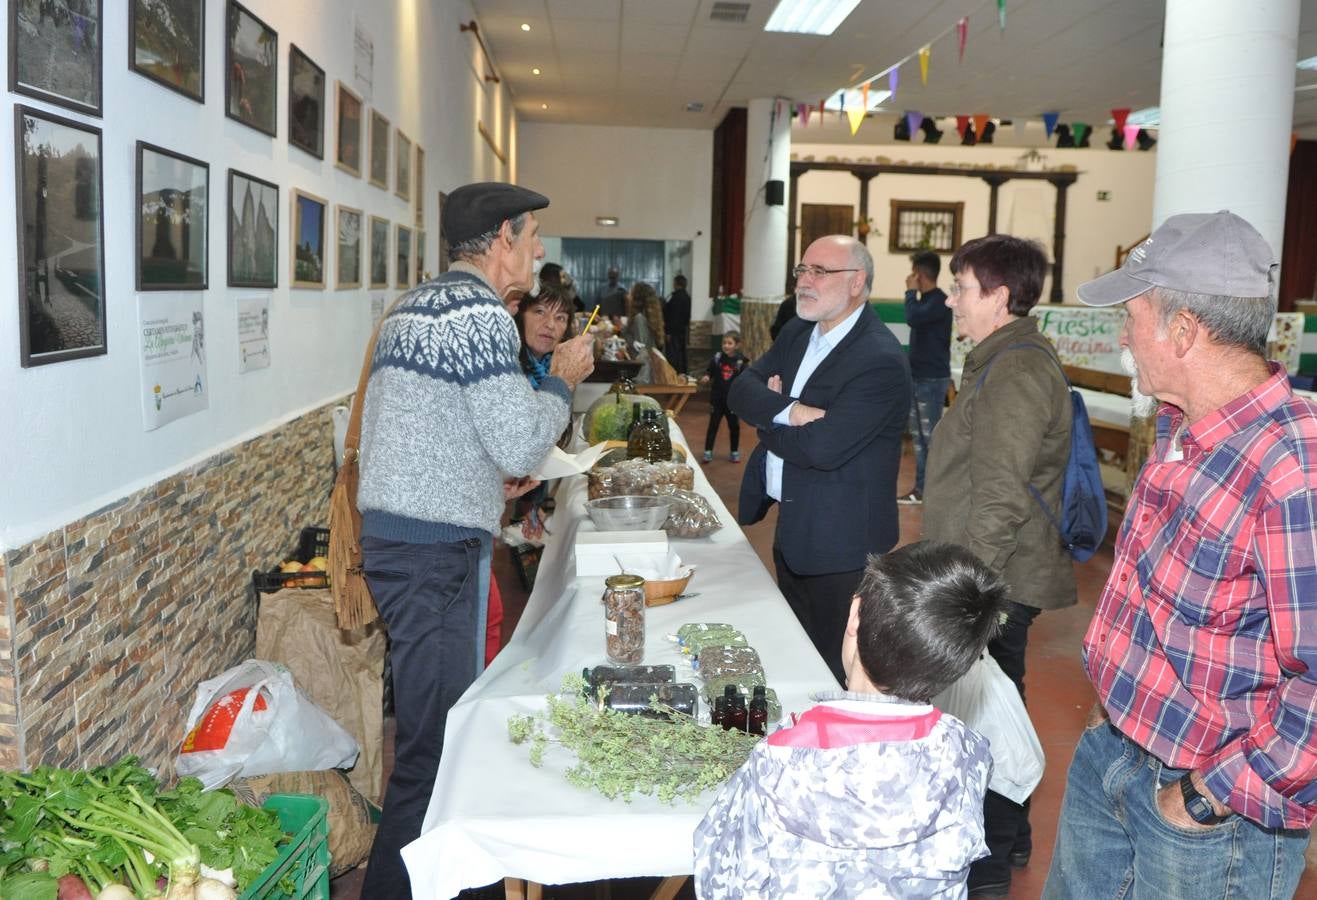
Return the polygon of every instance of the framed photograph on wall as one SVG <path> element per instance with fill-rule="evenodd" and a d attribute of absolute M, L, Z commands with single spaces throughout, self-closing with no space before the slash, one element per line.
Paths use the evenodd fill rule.
<path fill-rule="evenodd" d="M 138 140 L 136 156 L 137 207 L 136 226 L 136 287 L 138 291 L 179 290 L 202 290 L 208 287 L 208 206 L 209 168 L 208 163 Z"/>
<path fill-rule="evenodd" d="M 8 25 L 10 73 L 9 90 L 96 117 L 102 115 L 102 0 L 84 0 L 79 4 L 65 6 L 60 15 L 44 3 L 10 0 Z"/>
<path fill-rule="evenodd" d="M 426 232 L 418 229 L 415 233 L 415 284 L 419 285 L 428 280 L 428 275 L 425 267 L 426 245 Z"/>
<path fill-rule="evenodd" d="M 390 227 L 390 223 L 385 219 L 370 215 L 370 259 L 369 288 L 374 289 L 384 289 L 389 287 Z"/>
<path fill-rule="evenodd" d="M 318 159 L 323 159 L 324 150 L 325 94 L 325 72 L 295 45 L 289 45 L 289 80 L 288 99 L 289 143 Z"/>
<path fill-rule="evenodd" d="M 418 143 L 415 148 L 415 166 L 413 176 L 413 189 L 415 213 L 414 220 L 415 227 L 419 230 L 424 228 L 424 151 Z"/>
<path fill-rule="evenodd" d="M 336 208 L 336 224 L 337 242 L 336 255 L 337 271 L 336 288 L 341 289 L 357 288 L 361 286 L 362 242 L 362 211 L 339 204 Z"/>
<path fill-rule="evenodd" d="M 411 197 L 411 177 L 412 143 L 400 130 L 395 130 L 395 194 L 407 202 Z"/>
<path fill-rule="evenodd" d="M 21 363 L 24 368 L 106 353 L 106 319 L 104 293 L 104 248 L 102 209 L 102 151 L 100 130 L 43 111 L 15 105 L 17 240 Z"/>
<path fill-rule="evenodd" d="M 337 82 L 337 119 L 336 166 L 360 178 L 362 171 L 362 149 L 363 105 L 360 97 L 341 82 Z"/>
<path fill-rule="evenodd" d="M 325 268 L 327 200 L 294 188 L 291 192 L 292 196 L 292 287 L 324 288 L 326 279 Z"/>
<path fill-rule="evenodd" d="M 134 71 L 198 102 L 204 102 L 205 22 L 203 0 L 130 0 L 129 45 L 129 68 Z"/>
<path fill-rule="evenodd" d="M 370 184 L 388 190 L 389 186 L 389 171 L 390 121 L 377 110 L 371 109 L 369 138 L 370 142 L 369 179 Z"/>
<path fill-rule="evenodd" d="M 229 0 L 226 21 L 226 115 L 272 137 L 277 136 L 277 122 L 278 44 L 277 33 L 235 0 Z"/>
<path fill-rule="evenodd" d="M 279 218 L 278 185 L 229 168 L 228 173 L 228 220 L 227 283 L 229 287 L 277 288 L 277 249 Z"/>
<path fill-rule="evenodd" d="M 395 236 L 396 254 L 395 288 L 406 289 L 410 287 L 412 244 L 412 231 L 410 227 L 398 223 Z"/>

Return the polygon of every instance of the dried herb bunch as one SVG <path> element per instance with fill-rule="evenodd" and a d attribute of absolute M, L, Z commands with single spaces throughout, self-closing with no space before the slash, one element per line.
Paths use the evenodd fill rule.
<path fill-rule="evenodd" d="M 516 745 L 530 741 L 530 763 L 542 767 L 549 742 L 558 743 L 576 753 L 577 764 L 564 772 L 569 782 L 579 787 L 595 790 L 610 799 L 621 798 L 629 803 L 635 793 L 655 796 L 663 803 L 673 803 L 679 798 L 693 803 L 704 791 L 720 786 L 742 765 L 760 738 L 718 728 L 700 726 L 695 719 L 653 701 L 653 707 L 669 714 L 671 719 L 655 719 L 603 709 L 582 693 L 586 682 L 578 675 L 567 675 L 559 693 L 547 696 L 547 709 L 534 715 L 508 718 L 509 737 Z"/>

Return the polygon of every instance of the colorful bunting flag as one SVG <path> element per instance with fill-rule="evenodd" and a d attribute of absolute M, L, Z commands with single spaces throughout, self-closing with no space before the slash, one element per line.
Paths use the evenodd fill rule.
<path fill-rule="evenodd" d="M 1090 125 L 1082 122 L 1075 122 L 1071 124 L 1071 128 L 1076 147 L 1082 146 L 1084 140 L 1088 134 L 1090 129 Z"/>
<path fill-rule="evenodd" d="M 989 116 L 985 114 L 975 114 L 972 118 L 974 125 L 976 137 L 981 139 L 984 135 L 984 130 L 989 119 Z"/>
<path fill-rule="evenodd" d="M 1006 26 L 1006 0 L 997 0 L 999 28 L 1003 33 Z"/>
<path fill-rule="evenodd" d="M 889 89 L 891 97 L 894 98 L 897 92 L 899 81 L 899 65 L 889 70 Z"/>
<path fill-rule="evenodd" d="M 1125 125 L 1122 130 L 1124 137 L 1124 144 L 1126 149 L 1132 149 L 1136 143 L 1138 133 L 1141 128 L 1137 125 Z"/>
<path fill-rule="evenodd" d="M 1049 112 L 1042 115 L 1048 140 L 1052 137 L 1054 130 L 1059 119 L 1059 112 Z"/>
<path fill-rule="evenodd" d="M 959 62 L 963 64 L 963 58 L 967 41 L 968 27 L 968 17 L 963 17 L 956 23 L 956 29 L 958 37 L 958 50 Z"/>
<path fill-rule="evenodd" d="M 824 122 L 826 100 L 819 100 L 819 113 L 818 120 L 821 127 L 823 126 Z"/>
<path fill-rule="evenodd" d="M 927 87 L 929 58 L 931 53 L 931 49 L 929 45 L 925 45 L 918 51 L 921 85 Z"/>
<path fill-rule="evenodd" d="M 863 102 L 862 107 L 866 112 L 869 110 L 869 103 L 870 85 L 867 81 L 862 87 Z"/>
<path fill-rule="evenodd" d="M 963 139 L 970 122 L 970 117 L 966 115 L 955 115 L 956 125 L 959 135 Z"/>
<path fill-rule="evenodd" d="M 924 118 L 921 112 L 915 111 L 906 111 L 905 117 L 912 141 L 914 133 L 918 131 Z"/>
<path fill-rule="evenodd" d="M 1111 114 L 1113 118 L 1114 124 L 1117 131 L 1123 131 L 1128 117 L 1131 111 L 1130 108 L 1111 109 Z"/>
<path fill-rule="evenodd" d="M 808 127 L 810 116 L 813 108 L 808 104 L 800 103 L 797 107 L 798 114 L 802 121 L 802 126 Z"/>
<path fill-rule="evenodd" d="M 851 136 L 854 136 L 857 132 L 865 117 L 865 109 L 859 105 L 859 97 L 852 95 L 848 104 L 843 96 L 843 107 L 847 115 L 850 125 Z"/>

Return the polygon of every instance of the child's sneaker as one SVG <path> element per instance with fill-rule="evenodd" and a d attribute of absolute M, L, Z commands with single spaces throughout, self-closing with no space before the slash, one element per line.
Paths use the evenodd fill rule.
<path fill-rule="evenodd" d="M 740 453 L 736 451 L 732 451 L 730 455 L 730 461 L 733 463 L 739 463 L 741 460 Z"/>
<path fill-rule="evenodd" d="M 713 452 L 709 450 L 703 451 L 702 460 L 703 463 L 710 463 L 713 459 Z"/>

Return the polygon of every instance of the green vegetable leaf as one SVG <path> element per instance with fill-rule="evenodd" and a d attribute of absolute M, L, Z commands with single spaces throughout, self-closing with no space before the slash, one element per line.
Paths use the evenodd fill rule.
<path fill-rule="evenodd" d="M 58 880 L 46 872 L 26 872 L 8 877 L 0 882 L 0 896 L 8 900 L 57 900 L 58 892 Z"/>

